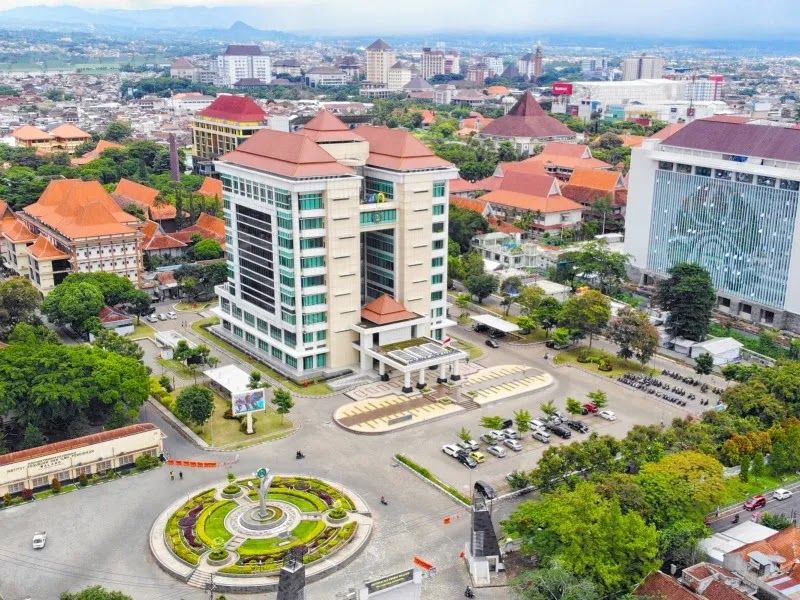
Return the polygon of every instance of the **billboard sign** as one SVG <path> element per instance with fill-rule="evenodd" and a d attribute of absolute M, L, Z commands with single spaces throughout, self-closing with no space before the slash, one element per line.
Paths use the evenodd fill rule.
<path fill-rule="evenodd" d="M 397 586 L 413 581 L 414 577 L 414 569 L 412 568 L 383 578 L 365 583 L 366 587 L 369 594 L 373 594 L 390 589 Z"/>
<path fill-rule="evenodd" d="M 555 95 L 573 95 L 573 84 L 571 83 L 557 82 L 552 85 L 552 93 Z"/>
<path fill-rule="evenodd" d="M 235 416 L 243 415 L 252 412 L 263 411 L 266 407 L 266 400 L 265 389 L 261 389 L 249 390 L 232 394 L 232 415 Z"/>

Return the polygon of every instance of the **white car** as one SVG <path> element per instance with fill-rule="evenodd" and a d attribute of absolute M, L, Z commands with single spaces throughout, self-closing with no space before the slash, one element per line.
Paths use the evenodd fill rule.
<path fill-rule="evenodd" d="M 480 449 L 479 444 L 474 440 L 465 441 L 461 440 L 456 444 L 461 448 L 468 451 L 476 451 Z"/>
<path fill-rule="evenodd" d="M 167 313 L 167 317 L 174 320 L 177 319 L 177 315 L 176 312 L 172 311 L 170 311 Z"/>
<path fill-rule="evenodd" d="M 489 432 L 489 434 L 494 441 L 494 442 L 499 443 L 503 441 L 506 437 L 503 431 L 495 430 L 493 430 Z"/>
<path fill-rule="evenodd" d="M 449 456 L 456 457 L 461 450 L 456 444 L 450 444 L 442 446 L 442 451 Z"/>
<path fill-rule="evenodd" d="M 162 321 L 166 321 L 167 319 L 167 318 L 166 314 L 162 313 L 161 312 L 158 316 L 158 319 Z"/>
<path fill-rule="evenodd" d="M 617 419 L 616 414 L 612 411 L 608 410 L 604 410 L 598 413 L 601 418 L 611 421 L 615 421 Z"/>
<path fill-rule="evenodd" d="M 498 445 L 492 445 L 487 448 L 488 453 L 499 458 L 503 458 L 506 457 L 506 453 L 505 449 Z"/>
<path fill-rule="evenodd" d="M 32 545 L 33 549 L 40 549 L 45 547 L 47 536 L 46 532 L 36 532 L 33 537 L 32 541 Z"/>
<path fill-rule="evenodd" d="M 539 429 L 532 433 L 532 438 L 537 440 L 543 443 L 550 443 L 550 434 L 543 430 Z"/>
<path fill-rule="evenodd" d="M 534 431 L 537 430 L 544 429 L 544 422 L 541 421 L 537 419 L 533 419 L 528 422 L 528 424 L 530 429 Z"/>
<path fill-rule="evenodd" d="M 506 439 L 515 439 L 519 438 L 519 434 L 518 433 L 515 429 L 511 428 L 507 428 L 502 430 L 502 433 L 505 435 Z"/>
<path fill-rule="evenodd" d="M 523 447 L 521 443 L 516 439 L 507 439 L 503 442 L 507 447 L 517 452 L 522 451 Z"/>
<path fill-rule="evenodd" d="M 792 497 L 793 493 L 790 491 L 782 488 L 776 490 L 773 494 L 773 498 L 780 500 L 784 500 Z"/>
<path fill-rule="evenodd" d="M 151 314 L 147 316 L 147 320 L 152 323 L 154 323 L 158 322 L 158 318 L 156 314 Z"/>

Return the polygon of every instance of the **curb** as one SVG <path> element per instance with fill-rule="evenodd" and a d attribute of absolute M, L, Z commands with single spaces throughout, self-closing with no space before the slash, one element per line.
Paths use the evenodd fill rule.
<path fill-rule="evenodd" d="M 425 477 L 395 457 L 399 455 L 393 455 L 392 459 L 396 465 L 398 465 L 408 471 L 421 480 L 464 508 L 471 509 L 471 505 L 467 504 L 452 494 L 437 483 Z"/>

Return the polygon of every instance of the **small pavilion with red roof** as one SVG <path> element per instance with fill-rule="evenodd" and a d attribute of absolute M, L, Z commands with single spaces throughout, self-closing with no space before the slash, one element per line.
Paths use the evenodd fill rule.
<path fill-rule="evenodd" d="M 404 377 L 403 393 L 409 394 L 413 392 L 412 377 L 416 379 L 416 389 L 421 390 L 426 387 L 426 370 L 438 367 L 437 383 L 455 382 L 461 380 L 460 363 L 468 358 L 467 353 L 452 346 L 449 337 L 440 342 L 430 337 L 419 337 L 418 330 L 427 329 L 422 326 L 428 323 L 429 317 L 410 311 L 389 295 L 385 294 L 365 304 L 361 311 L 361 321 L 352 328 L 361 338 L 353 344 L 360 354 L 360 365 L 363 371 L 376 367 L 383 381 L 387 381 L 389 377 L 387 367 L 403 373 Z"/>

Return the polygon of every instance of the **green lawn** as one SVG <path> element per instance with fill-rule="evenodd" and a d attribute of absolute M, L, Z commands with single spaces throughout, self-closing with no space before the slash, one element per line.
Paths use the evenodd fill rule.
<path fill-rule="evenodd" d="M 159 358 L 158 361 L 161 366 L 174 372 L 184 379 L 193 381 L 195 376 L 190 368 L 184 364 L 176 360 Z M 198 366 L 197 372 L 197 376 L 201 376 L 202 374 L 201 366 Z"/>
<path fill-rule="evenodd" d="M 34 494 L 34 498 L 39 499 L 43 499 L 51 496 L 60 495 L 74 491 L 78 488 L 75 484 L 69 484 L 63 486 L 58 494 L 51 489 L 45 490 L 41 492 Z"/>
<path fill-rule="evenodd" d="M 612 371 L 599 371 L 597 362 L 591 362 L 581 363 L 577 361 L 578 353 L 585 346 L 580 346 L 559 352 L 554 359 L 555 364 L 571 363 L 582 368 L 610 378 L 615 378 L 630 372 L 648 373 L 656 375 L 661 372 L 647 367 L 643 370 L 641 364 L 637 362 L 625 360 L 596 348 L 589 349 L 589 355 L 593 358 L 598 358 L 604 356 L 608 359 L 612 367 Z"/>
<path fill-rule="evenodd" d="M 207 309 L 210 306 L 216 302 L 213 301 L 209 301 L 205 302 L 180 302 L 176 304 L 175 309 L 183 311 L 198 311 Z"/>
<path fill-rule="evenodd" d="M 317 512 L 321 510 L 316 506 L 311 501 L 296 495 L 270 492 L 267 499 L 279 501 L 283 501 L 292 504 L 303 512 Z"/>
<path fill-rule="evenodd" d="M 468 353 L 470 360 L 476 360 L 481 358 L 484 354 L 483 349 L 477 345 L 467 341 L 457 338 L 454 336 L 450 336 L 455 342 L 454 346 L 459 349 Z"/>
<path fill-rule="evenodd" d="M 143 321 L 135 325 L 133 333 L 129 335 L 130 339 L 135 340 L 154 336 L 155 330 Z"/>
<path fill-rule="evenodd" d="M 743 482 L 738 476 L 729 478 L 725 480 L 724 500 L 722 504 L 726 505 L 744 501 L 752 496 L 783 487 L 800 480 L 800 476 L 796 475 L 789 475 L 781 477 L 768 474 L 758 477 L 751 475 L 748 482 Z"/>
<path fill-rule="evenodd" d="M 315 383 L 308 386 L 301 386 L 287 379 L 272 369 L 260 362 L 248 356 L 235 347 L 205 329 L 204 326 L 218 323 L 218 318 L 213 317 L 197 321 L 192 324 L 192 328 L 195 332 L 208 340 L 213 345 L 218 346 L 237 357 L 281 384 L 291 391 L 305 395 L 326 395 L 334 393 L 327 383 Z"/>
<path fill-rule="evenodd" d="M 209 515 L 205 522 L 204 529 L 205 536 L 212 542 L 218 538 L 222 539 L 226 542 L 232 538 L 232 534 L 225 528 L 224 523 L 225 518 L 231 511 L 237 507 L 237 503 L 230 499 L 229 501 L 217 503 L 212 507 Z"/>
<path fill-rule="evenodd" d="M 518 332 L 514 335 L 518 335 L 521 339 L 521 343 L 529 343 L 545 341 L 547 338 L 547 333 L 543 328 L 537 328 L 526 334 Z M 519 316 L 506 316 L 505 319 L 512 323 L 517 324 L 520 318 Z"/>
<path fill-rule="evenodd" d="M 253 539 L 249 539 L 242 544 L 237 550 L 240 556 L 255 555 L 266 553 L 276 550 L 280 545 L 290 539 L 292 543 L 286 544 L 281 548 L 287 549 L 292 546 L 302 543 L 307 543 L 318 536 L 325 530 L 326 526 L 325 521 L 319 521 L 303 520 L 298 525 L 291 533 L 291 538 L 283 539 L 279 538 Z"/>
<path fill-rule="evenodd" d="M 263 442 L 280 436 L 293 429 L 293 424 L 289 419 L 284 419 L 272 409 L 268 408 L 266 412 L 254 413 L 254 434 L 247 435 L 239 430 L 240 424 L 237 419 L 225 419 L 223 415 L 230 407 L 230 401 L 215 393 L 214 398 L 215 405 L 211 420 L 202 428 L 195 425 L 189 425 L 192 430 L 207 443 L 215 447 L 237 448 Z"/>

